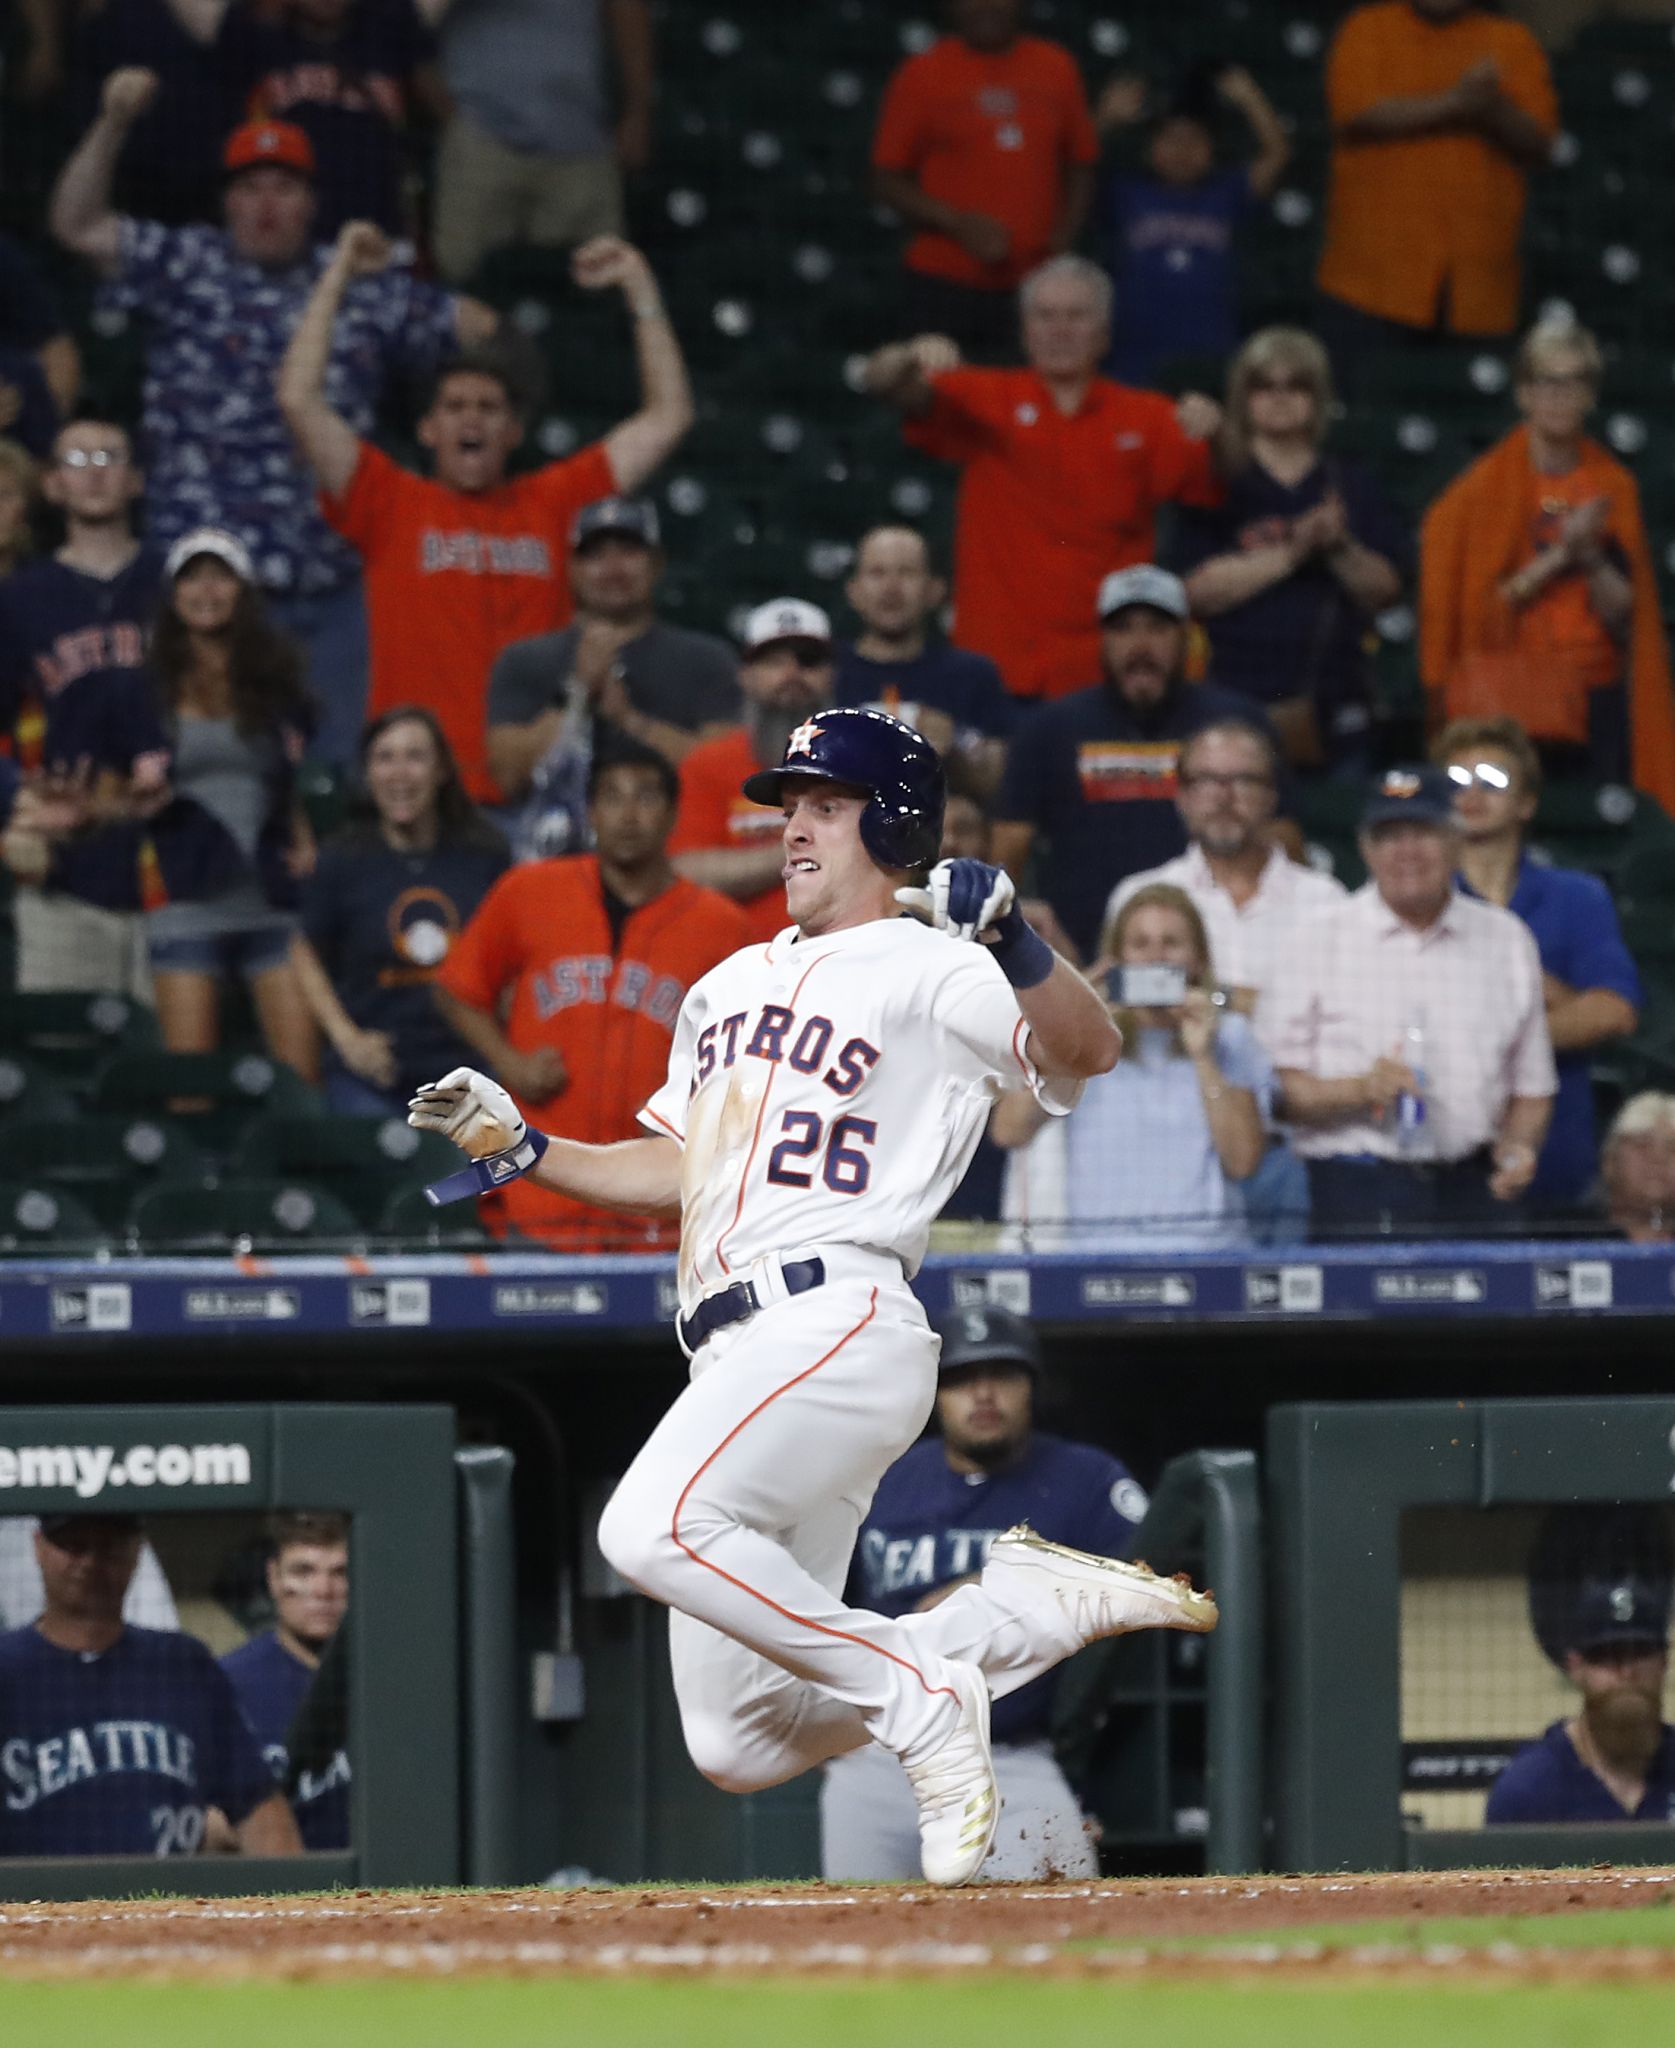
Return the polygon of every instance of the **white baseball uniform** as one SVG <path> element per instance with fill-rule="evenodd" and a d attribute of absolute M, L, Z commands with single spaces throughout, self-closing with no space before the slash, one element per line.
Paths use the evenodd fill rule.
<path fill-rule="evenodd" d="M 886 918 L 815 939 L 791 930 L 725 960 L 690 989 L 678 1023 L 667 1079 L 640 1119 L 683 1146 L 682 1311 L 745 1279 L 764 1306 L 698 1348 L 690 1381 L 620 1483 L 599 1525 L 602 1551 L 624 1576 L 671 1607 L 672 1665 L 688 1748 L 701 1771 L 730 1790 L 762 1789 L 873 1739 L 911 1761 L 944 1739 L 958 1710 L 944 1661 L 976 1663 L 997 1695 L 1014 1690 L 1081 1646 L 1068 1620 L 1039 1611 L 1026 1616 L 974 1583 L 931 1610 L 894 1619 L 846 1608 L 841 1596 L 858 1529 L 882 1473 L 917 1438 L 933 1406 L 939 1345 L 910 1289 L 936 1214 L 965 1171 L 1000 1085 L 1026 1083 L 1055 1115 L 1073 1106 L 1081 1084 L 1044 1081 L 1029 1061 L 1018 999 L 986 950 L 905 918 Z M 793 1294 L 783 1267 L 818 1257 L 825 1283 Z"/>

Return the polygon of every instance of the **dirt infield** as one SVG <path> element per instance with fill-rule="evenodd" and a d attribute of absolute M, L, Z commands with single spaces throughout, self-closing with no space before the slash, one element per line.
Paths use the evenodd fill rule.
<path fill-rule="evenodd" d="M 313 1897 L 0 1905 L 0 1978 L 307 1978 L 586 1974 L 650 1976 L 801 1972 L 887 1974 L 1023 1969 L 1060 1975 L 1226 1972 L 1230 1968 L 1341 1973 L 1476 1970 L 1502 1975 L 1675 1980 L 1675 1947 L 1558 1948 L 1533 1941 L 1425 1945 L 1425 1924 L 1597 1911 L 1675 1903 L 1675 1871 L 1599 1869 L 1582 1872 L 1445 1873 L 1052 1883 L 936 1893 L 917 1887 L 634 1888 L 435 1894 L 346 1893 Z M 1408 1943 L 1284 1948 L 1272 1940 L 1287 1930 L 1392 1921 L 1412 1931 Z M 1185 1957 L 1164 1945 L 1198 1937 L 1236 1938 L 1232 1946 Z"/>

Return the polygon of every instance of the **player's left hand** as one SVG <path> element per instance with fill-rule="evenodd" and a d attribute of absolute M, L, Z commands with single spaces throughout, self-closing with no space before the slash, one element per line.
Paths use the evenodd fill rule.
<path fill-rule="evenodd" d="M 901 888 L 895 892 L 896 900 L 921 919 L 955 938 L 993 944 L 999 935 L 998 926 L 1015 904 L 1015 888 L 1004 870 L 969 857 L 941 861 L 930 870 L 924 888 Z"/>

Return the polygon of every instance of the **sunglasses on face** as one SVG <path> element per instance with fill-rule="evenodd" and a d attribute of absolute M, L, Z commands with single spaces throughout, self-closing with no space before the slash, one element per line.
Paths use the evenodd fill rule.
<path fill-rule="evenodd" d="M 830 661 L 830 649 L 822 643 L 779 642 L 755 649 L 749 659 L 758 660 L 781 654 L 787 655 L 802 669 L 813 670 L 825 667 Z"/>
<path fill-rule="evenodd" d="M 1496 764 L 1484 760 L 1469 764 L 1457 763 L 1449 765 L 1447 773 L 1451 782 L 1463 790 L 1478 786 L 1503 793 L 1510 788 L 1512 779 L 1506 770 Z"/>

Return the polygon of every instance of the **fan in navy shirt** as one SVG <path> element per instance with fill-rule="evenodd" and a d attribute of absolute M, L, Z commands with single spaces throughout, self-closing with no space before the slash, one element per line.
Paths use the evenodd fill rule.
<path fill-rule="evenodd" d="M 1598 1154 L 1590 1069 L 1592 1051 L 1635 1032 L 1642 998 L 1641 980 L 1625 943 L 1610 891 L 1595 875 L 1536 862 L 1523 848 L 1523 836 L 1537 809 L 1541 775 L 1539 756 L 1517 720 L 1500 717 L 1454 721 L 1438 736 L 1433 755 L 1454 783 L 1456 814 L 1462 832 L 1461 887 L 1507 909 L 1527 924 L 1537 944 L 1546 990 L 1547 1019 L 1556 1057 L 1558 1086 L 1530 1197 L 1539 1214 L 1580 1209 L 1597 1172 Z"/>
<path fill-rule="evenodd" d="M 1145 175 L 1113 167 L 1102 173 L 1095 202 L 1116 295 L 1109 374 L 1125 383 L 1152 385 L 1167 364 L 1229 355 L 1237 339 L 1236 229 L 1273 191 L 1289 157 L 1289 144 L 1279 117 L 1249 73 L 1235 67 L 1218 72 L 1206 66 L 1173 106 L 1164 109 L 1149 138 Z M 1215 98 L 1241 111 L 1258 142 L 1258 155 L 1248 167 L 1218 167 L 1213 123 Z M 1119 77 L 1108 86 L 1097 107 L 1099 124 L 1107 134 L 1140 117 L 1145 90 L 1138 80 Z"/>
<path fill-rule="evenodd" d="M 348 1602 L 348 1522 L 342 1514 L 296 1513 L 279 1517 L 265 1576 L 276 1614 L 276 1625 L 223 1658 L 221 1664 L 276 1780 L 288 1783 L 303 1846 L 311 1850 L 340 1850 L 350 1845 L 350 1765 L 347 1751 L 339 1746 L 324 1769 L 292 1771 L 287 1739 L 318 1672 L 321 1656 L 342 1621 Z"/>
<path fill-rule="evenodd" d="M 348 220 L 368 218 L 394 236 L 406 235 L 411 224 L 403 190 L 403 133 L 417 76 L 434 55 L 433 42 L 412 0 L 294 0 L 278 11 L 241 0 L 168 0 L 186 33 L 213 46 L 213 59 L 230 97 L 243 108 L 245 118 L 292 121 L 307 134 L 315 150 L 319 200 L 314 229 L 321 240 L 331 240 Z"/>
<path fill-rule="evenodd" d="M 431 987 L 465 925 L 510 861 L 505 843 L 470 804 L 445 736 L 432 712 L 418 707 L 396 707 L 368 724 L 360 756 L 369 815 L 326 842 L 304 892 L 302 930 L 293 954 L 305 996 L 328 1043 L 325 1086 L 329 1104 L 343 1114 L 405 1117 L 407 1101 L 425 1079 L 469 1061 L 469 1050 L 445 1023 Z"/>
<path fill-rule="evenodd" d="M 1675 1730 L 1662 1720 L 1675 1571 L 1666 1510 L 1630 1507 L 1608 1509 L 1567 1507 L 1549 1511 L 1536 1541 L 1530 1576 L 1531 1620 L 1542 1648 L 1580 1693 L 1579 1709 L 1514 1755 L 1488 1796 L 1486 1823 L 1554 1824 L 1641 1821 L 1675 1823 Z"/>
<path fill-rule="evenodd" d="M 0 1856 L 190 1855 L 202 1846 L 209 1807 L 218 1808 L 233 1826 L 241 1850 L 262 1854 L 291 1854 L 301 1846 L 291 1812 L 273 1782 L 227 1680 L 203 1645 L 188 1635 L 125 1626 L 120 1609 L 143 1542 L 138 1517 L 82 1514 L 44 1517 L 35 1544 L 47 1604 L 37 1623 L 0 1636 Z"/>
<path fill-rule="evenodd" d="M 953 1311 L 935 1323 L 942 1339 L 937 1408 L 941 1435 L 921 1441 L 886 1471 L 858 1536 L 848 1596 L 858 1606 L 893 1618 L 932 1604 L 979 1574 L 995 1537 L 1022 1520 L 1049 1540 L 1105 1556 L 1124 1555 L 1147 1506 L 1145 1493 L 1122 1463 L 1101 1450 L 1033 1430 L 1033 1398 L 1041 1373 L 1040 1347 L 1028 1323 L 1003 1309 L 986 1307 Z M 1050 1725 L 1056 1670 L 994 1700 L 991 1723 L 996 1773 L 1003 1800 L 1002 1824 L 984 1874 L 991 1879 L 1094 1874 L 1096 1865 L 1077 1802 L 1050 1750 Z M 918 1870 L 915 1806 L 897 1759 L 873 1743 L 828 1764 L 821 1798 L 824 1875 L 838 1882 L 913 1876 Z"/>
<path fill-rule="evenodd" d="M 994 833 L 995 857 L 1017 879 L 1039 835 L 1047 840 L 1039 863 L 1040 889 L 1072 942 L 1087 955 L 1097 942 L 1111 890 L 1127 875 L 1160 865 L 1184 852 L 1187 841 L 1175 801 L 1180 744 L 1196 730 L 1231 719 L 1267 728 L 1262 712 L 1250 699 L 1206 683 L 1189 686 L 1182 677 L 1189 611 L 1180 580 L 1151 564 L 1112 573 L 1100 588 L 1105 681 L 1039 708 L 1012 739 Z"/>
<path fill-rule="evenodd" d="M 965 768 L 965 780 L 985 795 L 994 788 L 1004 762 L 1004 746 L 1022 707 L 1006 690 L 998 668 L 987 658 L 933 637 L 929 624 L 946 600 L 947 583 L 934 572 L 925 538 L 909 527 L 881 526 L 868 531 L 859 541 L 845 595 L 864 629 L 853 643 L 836 643 L 834 701 L 844 707 L 878 706 L 912 722 L 945 754 L 953 750 Z"/>
<path fill-rule="evenodd" d="M 131 508 L 143 484 L 125 430 L 113 423 L 84 418 L 59 432 L 42 490 L 65 519 L 66 540 L 53 556 L 30 562 L 0 585 L 0 730 L 9 733 L 20 765 L 56 776 L 90 772 L 127 792 L 134 781 L 161 790 L 169 746 L 144 658 L 161 585 L 161 560 L 132 534 Z M 136 825 L 107 823 L 58 845 L 46 883 L 19 921 L 19 982 L 24 988 L 96 987 L 144 996 L 143 971 L 129 965 L 130 953 L 143 962 L 143 941 L 138 927 L 140 830 Z M 94 959 L 100 943 L 57 909 L 66 902 L 134 921 L 131 935 L 112 923 L 106 960 Z M 57 978 L 72 951 L 89 978 L 67 982 Z"/>

